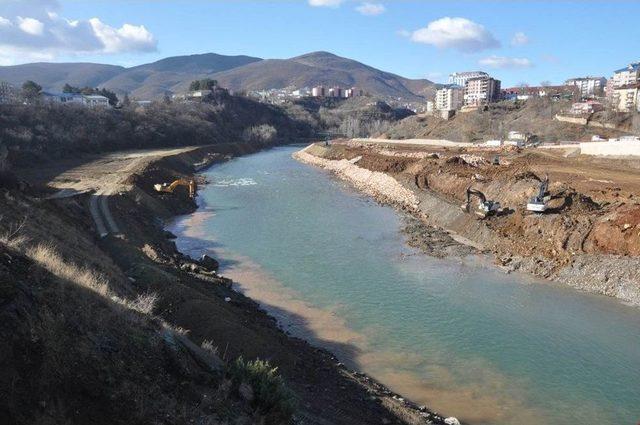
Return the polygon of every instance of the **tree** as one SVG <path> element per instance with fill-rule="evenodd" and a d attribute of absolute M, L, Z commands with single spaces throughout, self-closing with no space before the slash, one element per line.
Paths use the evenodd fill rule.
<path fill-rule="evenodd" d="M 70 84 L 66 83 L 65 84 L 63 88 L 63 93 L 77 94 L 81 92 L 81 89 L 77 87 L 71 86 Z"/>
<path fill-rule="evenodd" d="M 118 104 L 119 100 L 116 94 L 112 91 L 106 89 L 106 88 L 99 89 L 101 90 L 95 89 L 93 93 L 98 94 L 108 98 L 109 99 L 109 103 L 111 106 L 115 106 Z"/>
<path fill-rule="evenodd" d="M 22 93 L 24 97 L 27 101 L 33 101 L 37 99 L 40 95 L 42 91 L 42 87 L 38 84 L 33 81 L 29 80 L 22 85 Z"/>
<path fill-rule="evenodd" d="M 125 107 L 129 107 L 131 105 L 131 101 L 129 97 L 128 93 L 125 93 L 122 103 L 123 106 Z"/>
<path fill-rule="evenodd" d="M 209 78 L 205 78 L 207 79 L 196 80 L 191 82 L 189 89 L 190 91 L 207 90 L 213 90 L 217 85 L 217 81 Z"/>
<path fill-rule="evenodd" d="M 545 81 L 540 82 L 540 86 L 544 87 L 548 87 L 552 85 L 553 84 L 549 81 L 547 80 L 543 80 Z"/>

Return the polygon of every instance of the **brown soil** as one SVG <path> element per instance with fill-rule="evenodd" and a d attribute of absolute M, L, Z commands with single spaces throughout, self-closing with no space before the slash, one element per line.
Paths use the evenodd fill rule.
<path fill-rule="evenodd" d="M 437 196 L 445 202 L 440 204 L 443 211 L 421 210 L 428 223 L 446 227 L 441 222 L 446 221 L 452 230 L 477 242 L 495 254 L 501 264 L 513 269 L 521 268 L 547 278 L 554 278 L 560 275 L 562 270 L 576 262 L 577 257 L 591 255 L 590 259 L 610 259 L 634 263 L 639 260 L 640 248 L 640 160 L 607 159 L 584 156 L 566 156 L 562 150 L 495 150 L 464 148 L 455 149 L 408 146 L 359 145 L 354 143 L 333 143 L 327 156 L 338 159 L 362 157 L 356 164 L 361 167 L 389 173 L 420 196 Z M 471 214 L 466 218 L 456 218 L 455 206 L 464 203 L 466 190 L 470 185 L 482 191 L 489 199 L 499 201 L 504 209 L 501 213 L 474 224 Z M 544 215 L 526 212 L 526 202 L 537 193 L 540 182 L 546 174 L 550 177 L 549 208 Z M 635 271 L 625 269 L 624 285 L 630 285 L 633 293 L 640 293 L 640 282 Z M 593 291 L 616 296 L 614 288 L 618 282 L 603 276 L 603 283 Z M 419 152 L 438 153 L 422 159 L 416 157 Z M 491 165 L 496 154 L 500 154 L 500 165 Z M 588 281 L 593 276 L 585 275 L 583 280 Z M 452 216 L 446 219 L 439 219 L 441 215 Z M 433 247 L 427 247 L 426 251 L 433 251 Z"/>
<path fill-rule="evenodd" d="M 257 304 L 233 289 L 228 280 L 202 268 L 179 252 L 164 231 L 162 220 L 194 210 L 195 204 L 182 193 L 157 194 L 152 184 L 194 174 L 193 164 L 223 160 L 226 156 L 251 152 L 256 147 L 247 145 L 229 145 L 168 152 L 158 151 L 72 161 L 25 174 L 33 186 L 25 192 L 1 189 L 0 253 L 0 335 L 5 343 L 0 351 L 0 415 L 15 424 L 54 423 L 279 423 L 269 413 L 260 410 L 231 386 L 225 375 L 225 364 L 238 357 L 266 359 L 277 368 L 292 391 L 297 406 L 296 421 L 304 424 L 443 423 L 442 418 L 399 398 L 368 377 L 346 368 L 329 352 L 287 335 Z M 100 190 L 109 195 L 109 207 L 123 234 L 99 239 L 87 207 L 89 195 L 83 190 Z M 64 270 L 34 264 L 30 249 L 43 244 L 57 252 L 65 265 Z M 150 311 L 131 311 L 130 304 L 143 294 L 156 294 L 157 301 Z M 53 194 L 53 188 L 77 190 L 78 195 L 45 200 L 42 194 Z M 59 276 L 81 276 L 90 283 L 82 287 L 73 278 L 63 279 Z M 213 350 L 198 348 L 204 342 Z M 341 345 L 340 352 L 355 348 Z M 104 279 L 108 292 L 98 283 Z"/>

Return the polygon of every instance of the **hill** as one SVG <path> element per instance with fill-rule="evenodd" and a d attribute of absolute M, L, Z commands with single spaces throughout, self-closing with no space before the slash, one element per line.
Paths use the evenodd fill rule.
<path fill-rule="evenodd" d="M 434 84 L 428 80 L 412 80 L 391 73 L 385 72 L 353 60 L 345 58 L 326 52 L 315 52 L 283 60 L 279 59 L 264 60 L 215 74 L 214 77 L 224 86 L 233 90 L 258 90 L 268 88 L 281 88 L 289 86 L 301 87 L 319 85 L 348 87 L 355 86 L 373 94 L 382 96 L 401 97 L 408 99 L 417 99 L 434 91 Z"/>
<path fill-rule="evenodd" d="M 459 142 L 481 142 L 486 140 L 506 137 L 507 133 L 512 130 L 526 132 L 537 135 L 541 142 L 558 142 L 564 140 L 589 140 L 591 136 L 597 134 L 609 137 L 617 137 L 626 129 L 631 128 L 632 123 L 630 117 L 618 117 L 619 125 L 619 130 L 598 128 L 572 124 L 555 120 L 554 116 L 558 113 L 571 107 L 571 103 L 567 101 L 556 102 L 543 98 L 531 99 L 524 103 L 505 101 L 489 105 L 488 109 L 456 114 L 451 120 L 444 120 L 434 116 L 412 116 L 397 122 L 385 132 L 387 137 L 394 139 L 424 138 L 429 139 L 444 139 Z M 602 121 L 606 121 L 606 117 L 602 117 Z"/>
<path fill-rule="evenodd" d="M 260 58 L 245 56 L 229 56 L 210 53 L 194 55 L 171 57 L 154 62 L 126 69 L 100 85 L 120 93 L 129 92 L 132 96 L 143 99 L 159 97 L 168 92 L 172 93 L 180 90 L 181 85 L 187 86 L 192 80 L 209 77 L 213 74 L 262 60 Z"/>
<path fill-rule="evenodd" d="M 263 59 L 247 56 L 227 56 L 212 53 L 171 57 L 151 63 L 128 68 L 113 65 L 86 63 L 38 63 L 0 67 L 0 80 L 19 86 L 26 80 L 36 81 L 48 91 L 60 91 L 66 82 L 74 86 L 105 87 L 121 95 L 127 93 L 138 99 L 151 99 L 186 90 L 190 81 L 207 77 L 217 79 L 222 86 L 234 90 L 259 90 L 292 86 L 301 87 L 318 85 L 350 87 L 355 86 L 376 96 L 401 97 L 408 100 L 418 100 L 433 93 L 435 86 L 431 81 L 424 79 L 413 80 L 380 70 L 353 60 L 325 52 L 314 52 L 288 59 Z"/>
<path fill-rule="evenodd" d="M 31 80 L 37 82 L 47 90 L 54 91 L 61 91 L 65 83 L 69 83 L 73 85 L 82 87 L 86 86 L 95 87 L 103 84 L 103 83 L 125 71 L 124 67 L 103 64 L 85 63 L 33 63 L 20 65 L 0 67 L 0 81 L 5 81 L 17 87 L 21 85 L 24 81 Z"/>

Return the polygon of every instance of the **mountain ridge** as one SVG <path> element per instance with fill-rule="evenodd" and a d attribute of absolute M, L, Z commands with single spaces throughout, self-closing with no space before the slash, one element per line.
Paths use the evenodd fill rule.
<path fill-rule="evenodd" d="M 167 57 L 157 61 L 126 68 L 122 66 L 84 62 L 76 63 L 37 63 L 0 67 L 0 80 L 18 86 L 27 80 L 34 80 L 49 91 L 60 91 L 65 83 L 77 86 L 105 87 L 119 94 L 129 93 L 133 98 L 150 99 L 186 90 L 190 82 L 196 79 L 211 78 L 218 80 L 221 86 L 237 91 L 247 91 L 289 87 L 309 87 L 317 85 L 349 87 L 355 86 L 375 95 L 419 100 L 433 92 L 435 84 L 425 79 L 410 79 L 378 69 L 366 64 L 325 51 L 316 51 L 286 59 L 265 59 L 243 55 L 231 56 L 209 53 Z"/>

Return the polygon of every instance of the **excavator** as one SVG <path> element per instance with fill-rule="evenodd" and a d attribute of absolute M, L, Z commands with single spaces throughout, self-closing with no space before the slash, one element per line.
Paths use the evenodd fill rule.
<path fill-rule="evenodd" d="M 546 194 L 548 189 L 549 183 L 549 179 L 548 174 L 544 180 L 540 182 L 539 191 L 537 195 L 531 198 L 527 204 L 527 211 L 541 213 L 546 211 L 549 198 Z"/>
<path fill-rule="evenodd" d="M 196 191 L 196 184 L 195 180 L 191 179 L 190 180 L 184 179 L 177 179 L 171 183 L 155 184 L 154 189 L 158 192 L 173 193 L 176 188 L 180 186 L 183 186 L 188 188 L 190 198 L 194 198 Z"/>
<path fill-rule="evenodd" d="M 501 206 L 499 202 L 495 201 L 487 200 L 485 195 L 480 191 L 476 189 L 472 189 L 470 185 L 466 192 L 466 204 L 461 205 L 461 209 L 469 214 L 471 211 L 471 198 L 475 196 L 478 198 L 478 203 L 476 208 L 473 212 L 477 215 L 482 218 L 496 214 L 500 210 Z"/>

